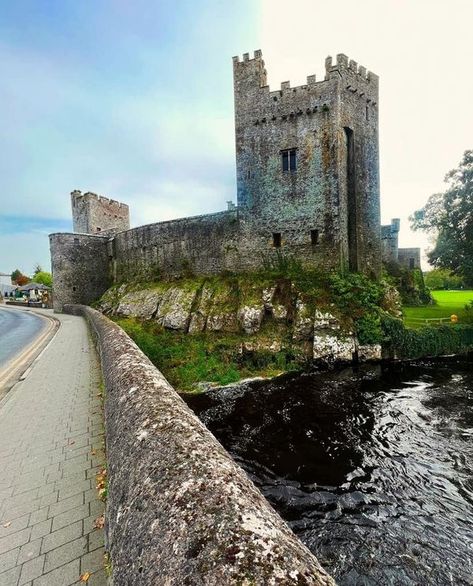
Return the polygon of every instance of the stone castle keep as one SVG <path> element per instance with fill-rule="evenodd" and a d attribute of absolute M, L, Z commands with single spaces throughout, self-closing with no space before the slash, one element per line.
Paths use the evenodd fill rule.
<path fill-rule="evenodd" d="M 378 77 L 342 54 L 326 59 L 324 80 L 317 81 L 315 75 L 308 76 L 306 85 L 291 88 L 289 82 L 282 82 L 280 90 L 270 91 L 261 51 L 255 51 L 253 59 L 233 57 L 235 109 L 237 205 L 218 213 L 156 223 L 129 229 L 129 206 L 91 193 L 71 192 L 74 233 L 50 234 L 50 241 L 56 310 L 60 311 L 65 303 L 89 303 L 101 296 L 113 283 L 138 279 L 174 278 L 184 274 L 213 274 L 225 271 L 240 272 L 258 269 L 282 255 L 296 259 L 306 266 L 350 269 L 375 276 L 380 273 L 382 252 L 386 255 L 395 246 L 386 239 L 381 240 L 379 180 L 378 105 Z"/>

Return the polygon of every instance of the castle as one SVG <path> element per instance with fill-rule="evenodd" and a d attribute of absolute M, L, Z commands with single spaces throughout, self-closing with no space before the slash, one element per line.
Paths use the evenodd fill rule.
<path fill-rule="evenodd" d="M 381 268 L 382 245 L 380 225 L 378 114 L 378 77 L 342 54 L 326 59 L 324 80 L 317 81 L 315 75 L 308 76 L 306 85 L 291 88 L 289 82 L 282 82 L 280 90 L 270 91 L 261 51 L 255 51 L 252 59 L 246 54 L 233 58 L 236 148 L 237 206 L 230 203 L 228 211 L 156 223 L 130 229 L 128 206 L 91 193 L 71 192 L 74 233 L 50 234 L 55 310 L 60 311 L 65 303 L 89 303 L 98 298 L 113 283 L 138 279 L 174 278 L 184 274 L 213 274 L 225 271 L 240 272 L 254 270 L 282 256 L 294 258 L 307 267 L 342 268 L 377 276 Z"/>

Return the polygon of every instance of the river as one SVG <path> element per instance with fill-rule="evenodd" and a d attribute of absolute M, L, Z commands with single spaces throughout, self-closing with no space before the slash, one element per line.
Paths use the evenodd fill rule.
<path fill-rule="evenodd" d="M 269 381 L 255 382 L 184 398 L 250 476 L 272 504 L 340 585 L 428 585 L 473 584 L 473 371 L 471 362 L 447 361 L 386 368 L 373 367 L 329 373 L 289 376 Z"/>

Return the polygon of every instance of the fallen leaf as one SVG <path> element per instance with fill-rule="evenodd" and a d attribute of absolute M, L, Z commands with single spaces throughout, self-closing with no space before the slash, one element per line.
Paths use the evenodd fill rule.
<path fill-rule="evenodd" d="M 96 451 L 94 450 L 92 450 L 91 453 L 92 455 L 96 455 Z"/>
<path fill-rule="evenodd" d="M 75 441 L 73 440 L 69 442 L 69 445 L 71 445 L 75 444 Z"/>
<path fill-rule="evenodd" d="M 6 522 L 3 526 L 4 528 L 8 528 L 11 524 L 11 521 Z"/>
<path fill-rule="evenodd" d="M 104 524 L 105 520 L 104 515 L 102 515 L 97 518 L 96 518 L 94 523 L 94 527 L 98 529 L 102 529 L 104 526 Z"/>
<path fill-rule="evenodd" d="M 89 579 L 91 575 L 90 572 L 86 572 L 80 576 L 80 581 L 83 582 L 87 582 Z"/>

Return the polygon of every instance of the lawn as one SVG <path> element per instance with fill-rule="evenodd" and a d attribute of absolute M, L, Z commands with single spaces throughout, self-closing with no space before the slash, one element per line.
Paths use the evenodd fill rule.
<path fill-rule="evenodd" d="M 458 323 L 464 323 L 465 314 L 466 314 L 464 307 L 473 299 L 473 290 L 459 290 L 443 291 L 432 291 L 432 295 L 436 302 L 436 305 L 411 307 L 407 306 L 403 307 L 405 326 L 412 327 L 419 327 L 424 324 L 417 319 L 419 318 L 425 319 L 432 318 L 442 318 L 449 317 L 453 314 L 458 315 Z"/>

